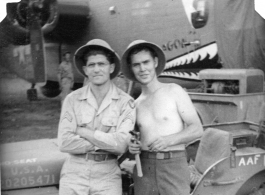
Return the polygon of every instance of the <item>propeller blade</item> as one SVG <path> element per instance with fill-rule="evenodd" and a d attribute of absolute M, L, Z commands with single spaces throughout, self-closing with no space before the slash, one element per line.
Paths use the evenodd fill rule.
<path fill-rule="evenodd" d="M 32 62 L 33 66 L 35 83 L 40 82 L 44 82 L 46 81 L 45 66 L 45 56 L 44 51 L 45 53 L 44 47 L 43 32 L 42 34 L 41 26 L 39 18 L 35 14 L 31 14 L 31 21 L 29 26 L 30 36 L 30 42 L 32 58 Z"/>

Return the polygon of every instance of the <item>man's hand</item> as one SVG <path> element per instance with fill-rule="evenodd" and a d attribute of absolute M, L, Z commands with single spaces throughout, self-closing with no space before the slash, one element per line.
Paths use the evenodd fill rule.
<path fill-rule="evenodd" d="M 78 127 L 76 131 L 76 134 L 80 136 L 80 137 L 84 137 L 85 135 L 85 130 L 87 130 L 83 127 Z"/>
<path fill-rule="evenodd" d="M 136 140 L 133 136 L 130 140 L 128 146 L 129 144 L 129 152 L 132 154 L 140 154 L 141 152 L 141 142 Z"/>
<path fill-rule="evenodd" d="M 139 155 L 141 152 L 141 142 L 134 136 L 132 136 L 129 143 L 129 151 L 130 153 L 135 155 L 136 164 L 137 170 L 137 175 L 140 177 L 144 176 L 143 175 L 142 170 L 141 163 Z"/>
<path fill-rule="evenodd" d="M 78 127 L 76 131 L 76 134 L 83 138 L 88 139 L 88 137 L 93 137 L 93 133 L 95 133 L 93 131 L 85 127 Z"/>
<path fill-rule="evenodd" d="M 148 145 L 149 150 L 153 152 L 161 151 L 167 148 L 168 146 L 168 141 L 164 138 L 166 137 L 160 137 L 156 138 L 153 142 Z"/>

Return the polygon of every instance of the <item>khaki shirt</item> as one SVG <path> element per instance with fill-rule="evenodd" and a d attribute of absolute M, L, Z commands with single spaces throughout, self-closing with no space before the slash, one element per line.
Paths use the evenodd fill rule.
<path fill-rule="evenodd" d="M 61 79 L 65 78 L 69 78 L 73 80 L 73 75 L 72 66 L 71 62 L 62 61 L 60 65 L 59 64 L 58 73 L 61 77 Z"/>
<path fill-rule="evenodd" d="M 60 120 L 58 135 L 59 146 L 62 152 L 65 152 L 73 154 L 78 154 L 96 151 L 100 149 L 106 151 L 113 153 L 120 154 L 125 152 L 127 148 L 127 144 L 126 140 L 129 134 L 129 131 L 134 129 L 136 117 L 136 111 L 133 98 L 118 88 L 112 83 L 109 91 L 100 106 L 98 107 L 96 99 L 92 93 L 89 85 L 83 87 L 69 94 L 66 98 L 63 104 Z M 98 142 L 94 145 L 85 139 L 76 134 L 76 130 L 80 127 L 87 127 L 87 128 L 95 131 L 94 137 Z"/>

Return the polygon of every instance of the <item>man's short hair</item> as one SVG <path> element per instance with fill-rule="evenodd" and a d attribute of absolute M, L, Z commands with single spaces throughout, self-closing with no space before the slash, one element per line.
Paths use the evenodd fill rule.
<path fill-rule="evenodd" d="M 151 55 L 153 58 L 157 57 L 157 54 L 153 48 L 147 46 L 143 46 L 140 45 L 136 46 L 128 53 L 127 63 L 130 64 L 131 64 L 131 59 L 132 55 L 136 54 L 142 51 L 148 51 Z"/>
<path fill-rule="evenodd" d="M 88 57 L 93 56 L 100 54 L 105 56 L 111 65 L 112 64 L 114 63 L 114 57 L 113 53 L 112 53 L 105 49 L 101 47 L 96 47 L 96 45 L 94 50 L 94 48 L 90 50 L 89 50 L 85 53 L 83 58 L 84 64 L 85 66 L 88 58 Z"/>

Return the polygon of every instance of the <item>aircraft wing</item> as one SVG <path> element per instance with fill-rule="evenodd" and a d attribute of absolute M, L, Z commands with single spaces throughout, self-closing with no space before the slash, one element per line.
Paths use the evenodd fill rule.
<path fill-rule="evenodd" d="M 68 154 L 59 152 L 57 143 L 57 139 L 42 139 L 40 140 L 34 140 L 21 142 L 2 144 L 0 150 L 1 150 L 2 186 L 1 186 L 3 191 L 8 190 L 22 189 L 29 188 L 34 188 L 59 185 L 59 180 L 61 168 L 64 161 Z"/>

